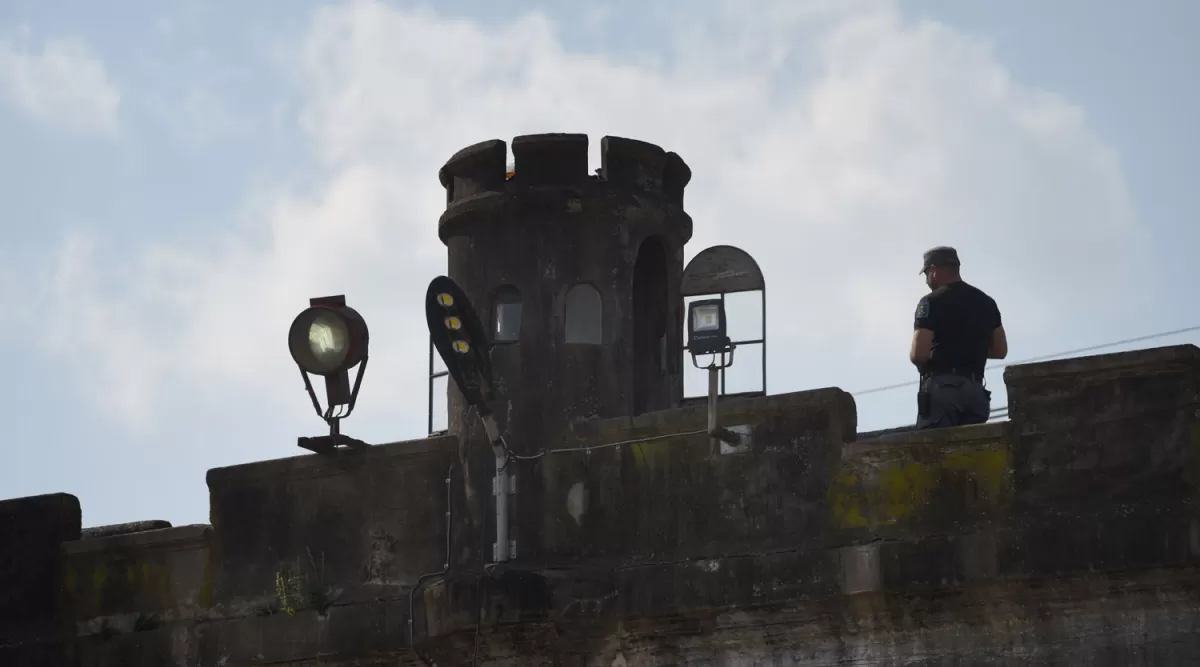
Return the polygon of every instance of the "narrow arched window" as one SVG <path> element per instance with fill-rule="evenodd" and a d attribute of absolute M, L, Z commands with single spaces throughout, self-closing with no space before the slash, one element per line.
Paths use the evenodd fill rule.
<path fill-rule="evenodd" d="M 513 342 L 519 340 L 521 326 L 522 312 L 521 293 L 512 285 L 502 287 L 497 293 L 494 300 L 492 329 L 494 342 Z"/>
<path fill-rule="evenodd" d="M 602 344 L 602 305 L 600 293 L 593 286 L 586 284 L 578 284 L 570 288 L 566 296 L 565 331 L 565 343 L 597 344 Z"/>
<path fill-rule="evenodd" d="M 633 342 L 633 406 L 635 414 L 667 408 L 669 394 L 662 382 L 662 376 L 668 374 L 672 366 L 667 345 L 668 319 L 670 311 L 667 283 L 667 253 L 660 237 L 650 236 L 641 243 L 635 263 L 632 287 Z"/>

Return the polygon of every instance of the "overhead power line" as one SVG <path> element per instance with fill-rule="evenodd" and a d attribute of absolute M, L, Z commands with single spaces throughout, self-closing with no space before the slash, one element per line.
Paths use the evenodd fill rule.
<path fill-rule="evenodd" d="M 1049 360 L 1071 355 L 1079 354 L 1132 343 L 1150 340 L 1197 331 L 1200 331 L 1200 325 L 1189 327 L 1105 343 L 1071 350 L 988 366 L 986 370 L 1004 368 L 1010 366 Z M 873 388 L 851 393 L 855 396 L 859 396 L 919 385 L 920 379 Z"/>

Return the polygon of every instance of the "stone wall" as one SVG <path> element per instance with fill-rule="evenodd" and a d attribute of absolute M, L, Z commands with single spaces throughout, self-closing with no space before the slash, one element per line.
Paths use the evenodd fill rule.
<path fill-rule="evenodd" d="M 1196 511 L 1200 437 L 1200 349 L 1181 346 L 1013 367 L 1006 370 L 1011 422 L 857 440 L 854 401 L 836 388 L 725 402 L 720 422 L 749 438 L 741 447 L 717 446 L 704 434 L 705 408 L 686 408 L 620 419 L 579 422 L 539 460 L 514 462 L 518 495 L 535 488 L 544 500 L 539 511 L 518 513 L 512 521 L 540 535 L 540 550 L 493 568 L 479 549 L 491 539 L 466 474 L 492 453 L 463 448 L 455 437 L 430 438 L 326 456 L 308 455 L 209 471 L 212 525 L 80 533 L 78 502 L 67 494 L 0 502 L 0 665 L 396 665 L 432 660 L 439 665 L 844 665 L 933 664 L 1191 665 L 1200 661 L 1200 521 Z"/>

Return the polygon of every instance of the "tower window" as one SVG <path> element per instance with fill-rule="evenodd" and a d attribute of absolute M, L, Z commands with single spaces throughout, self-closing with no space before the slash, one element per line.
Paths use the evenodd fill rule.
<path fill-rule="evenodd" d="M 522 310 L 521 295 L 518 289 L 510 285 L 501 288 L 495 296 L 493 311 L 493 341 L 498 342 L 513 342 L 519 340 L 521 326 Z"/>
<path fill-rule="evenodd" d="M 565 342 L 570 343 L 595 344 L 602 344 L 602 304 L 600 294 L 596 288 L 588 284 L 581 283 L 571 287 L 566 296 Z"/>

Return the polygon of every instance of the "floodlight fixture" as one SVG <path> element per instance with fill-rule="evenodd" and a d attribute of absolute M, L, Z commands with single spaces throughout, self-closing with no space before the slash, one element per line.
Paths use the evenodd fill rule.
<path fill-rule="evenodd" d="M 695 358 L 704 355 L 721 355 L 722 361 L 719 365 L 715 359 L 709 367 L 721 368 L 732 364 L 732 354 L 735 347 L 727 334 L 725 305 L 723 299 L 708 299 L 689 303 L 688 324 L 688 349 L 696 366 L 700 367 Z M 727 363 L 723 360 L 726 354 L 730 355 Z"/>
<path fill-rule="evenodd" d="M 298 446 L 320 453 L 332 451 L 340 445 L 365 448 L 366 443 L 340 434 L 340 420 L 350 415 L 354 408 L 368 360 L 369 332 L 365 321 L 357 311 L 346 305 L 344 294 L 310 299 L 310 307 L 301 312 L 293 321 L 288 334 L 289 350 L 303 377 L 306 389 L 317 413 L 330 426 L 330 435 L 312 438 L 299 438 Z M 323 411 L 308 375 L 324 376 L 328 407 Z M 349 370 L 357 366 L 358 370 L 352 386 L 349 379 Z"/>

